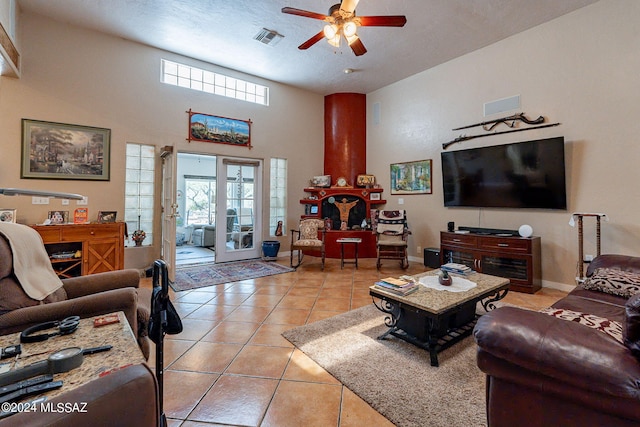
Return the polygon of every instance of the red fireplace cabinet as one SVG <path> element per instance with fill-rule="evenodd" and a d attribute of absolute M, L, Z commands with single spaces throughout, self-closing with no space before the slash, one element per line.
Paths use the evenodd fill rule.
<path fill-rule="evenodd" d="M 362 238 L 358 252 L 359 258 L 376 258 L 376 237 L 371 228 L 371 212 L 387 202 L 382 197 L 383 188 L 332 188 L 310 187 L 303 190 L 310 194 L 307 198 L 299 200 L 305 207 L 305 213 L 300 219 L 310 218 L 329 219 L 332 228 L 326 232 L 325 244 L 326 258 L 340 258 L 341 245 L 335 241 L 341 238 Z M 338 202 L 344 199 L 348 202 L 357 201 L 357 203 L 350 212 L 347 230 L 340 230 L 339 209 L 328 200 L 332 197 Z M 354 245 L 346 245 L 345 250 L 345 258 L 354 258 Z M 368 225 L 366 229 L 358 229 L 364 218 Z"/>

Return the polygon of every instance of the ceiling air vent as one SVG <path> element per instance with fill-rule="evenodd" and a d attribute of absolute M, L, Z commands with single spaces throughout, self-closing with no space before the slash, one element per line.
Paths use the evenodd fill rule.
<path fill-rule="evenodd" d="M 264 44 L 271 46 L 275 46 L 284 36 L 275 31 L 264 28 L 253 38 L 256 40 Z"/>

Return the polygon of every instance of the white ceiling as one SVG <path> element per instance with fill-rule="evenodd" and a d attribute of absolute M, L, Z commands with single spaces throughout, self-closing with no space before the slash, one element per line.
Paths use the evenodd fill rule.
<path fill-rule="evenodd" d="M 285 6 L 326 14 L 335 0 L 37 0 L 17 0 L 22 11 L 44 15 L 61 22 L 84 27 L 264 78 L 296 86 L 322 94 L 341 92 L 368 93 L 422 71 L 520 32 L 597 1 L 589 0 L 361 0 L 356 10 L 359 16 L 406 15 L 407 23 L 404 28 L 360 27 L 358 34 L 369 52 L 357 58 L 346 45 L 336 50 L 323 40 L 307 50 L 298 50 L 297 46 L 320 31 L 323 26 L 323 21 L 280 13 Z M 252 38 L 264 27 L 286 36 L 275 46 L 264 45 Z M 356 70 L 349 75 L 342 71 L 347 68 Z"/>

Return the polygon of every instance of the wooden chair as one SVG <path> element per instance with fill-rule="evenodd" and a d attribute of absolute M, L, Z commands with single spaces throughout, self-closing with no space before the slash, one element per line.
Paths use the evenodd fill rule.
<path fill-rule="evenodd" d="M 376 234 L 377 260 L 376 265 L 378 269 L 382 266 L 381 259 L 395 259 L 400 260 L 400 264 L 403 269 L 407 269 L 409 265 L 408 258 L 408 237 L 411 233 L 408 229 L 405 210 L 387 211 L 380 210 L 375 213 L 375 220 L 377 224 L 375 230 Z"/>
<path fill-rule="evenodd" d="M 320 252 L 322 261 L 322 270 L 324 270 L 325 258 L 325 236 L 326 232 L 324 226 L 324 221 L 320 219 L 305 219 L 300 221 L 299 230 L 291 229 L 291 239 L 290 262 L 291 267 L 296 269 L 301 264 L 305 251 Z M 297 262 L 294 266 L 294 251 L 297 251 Z"/>

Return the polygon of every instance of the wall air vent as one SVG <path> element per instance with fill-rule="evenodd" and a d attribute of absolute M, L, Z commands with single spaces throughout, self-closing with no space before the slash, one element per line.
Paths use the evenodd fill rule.
<path fill-rule="evenodd" d="M 263 28 L 258 34 L 254 36 L 254 39 L 262 43 L 270 46 L 274 46 L 281 41 L 284 36 L 275 31 Z"/>

